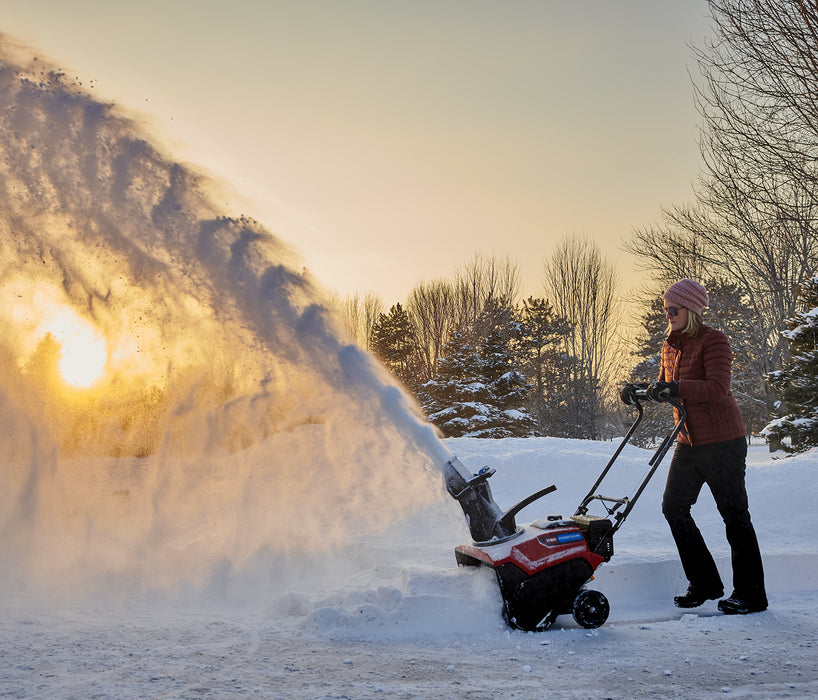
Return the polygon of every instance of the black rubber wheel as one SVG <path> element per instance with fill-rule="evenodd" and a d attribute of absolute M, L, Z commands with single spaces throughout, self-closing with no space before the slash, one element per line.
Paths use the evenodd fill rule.
<path fill-rule="evenodd" d="M 581 626 L 588 629 L 592 629 L 600 627 L 606 621 L 610 611 L 610 606 L 608 600 L 605 595 L 598 591 L 583 589 L 577 595 L 574 600 L 571 611 L 574 619 Z"/>

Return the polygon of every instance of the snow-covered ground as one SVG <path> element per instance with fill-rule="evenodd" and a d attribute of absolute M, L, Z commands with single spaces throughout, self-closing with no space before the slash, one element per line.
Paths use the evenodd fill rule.
<path fill-rule="evenodd" d="M 614 558 L 598 570 L 593 585 L 610 597 L 611 613 L 606 625 L 592 631 L 578 627 L 570 617 L 561 617 L 547 633 L 521 633 L 504 625 L 498 589 L 490 569 L 456 568 L 452 547 L 469 539 L 461 511 L 440 484 L 440 497 L 382 532 L 369 534 L 331 552 L 285 555 L 267 563 L 266 585 L 248 572 L 226 574 L 222 585 L 190 595 L 116 595 L 43 594 L 9 587 L 0 603 L 0 698 L 383 698 L 713 698 L 818 697 L 818 486 L 818 451 L 785 459 L 772 459 L 762 447 L 752 447 L 747 478 L 752 513 L 764 556 L 770 602 L 769 611 L 744 617 L 719 615 L 715 600 L 692 612 L 675 609 L 671 598 L 686 587 L 659 506 L 667 459 L 616 538 Z M 496 440 L 452 439 L 445 445 L 474 471 L 486 463 L 498 468 L 491 482 L 496 501 L 506 507 L 545 484 L 556 483 L 558 490 L 520 513 L 518 523 L 553 513 L 571 514 L 615 448 L 615 444 L 546 438 Z M 649 451 L 626 447 L 603 493 L 628 496 L 646 468 Z M 708 491 L 696 506 L 697 518 L 730 586 L 729 559 L 723 529 Z"/>

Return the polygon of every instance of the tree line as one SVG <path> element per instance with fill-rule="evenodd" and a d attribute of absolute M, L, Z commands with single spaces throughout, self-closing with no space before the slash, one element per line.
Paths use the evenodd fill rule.
<path fill-rule="evenodd" d="M 645 285 L 630 303 L 641 323 L 636 339 L 619 338 L 623 315 L 616 275 L 590 240 L 567 236 L 543 266 L 543 295 L 519 301 L 517 271 L 513 263 L 476 256 L 454 279 L 417 284 L 405 302 L 384 310 L 372 295 L 347 300 L 345 315 L 355 338 L 374 352 L 418 398 L 427 413 L 448 434 L 470 434 L 479 412 L 494 415 L 494 426 L 515 418 L 493 432 L 483 426 L 475 434 L 542 434 L 601 439 L 623 421 L 613 390 L 625 379 L 649 381 L 658 374 L 658 356 L 666 326 L 661 310 L 661 292 L 683 276 L 699 280 L 709 289 L 711 301 L 704 320 L 728 333 L 734 351 L 733 386 L 750 434 L 765 429 L 772 439 L 801 447 L 818 444 L 814 326 L 809 323 L 815 299 L 812 284 L 818 263 L 818 5 L 788 0 L 708 0 L 713 39 L 693 49 L 699 70 L 691 82 L 701 119 L 700 136 L 702 167 L 691 202 L 664 207 L 659 222 L 636 230 L 624 245 Z"/>
<path fill-rule="evenodd" d="M 549 295 L 520 299 L 518 266 L 510 260 L 476 254 L 452 278 L 421 282 L 412 289 L 405 303 L 395 303 L 387 310 L 375 295 L 347 297 L 341 305 L 347 328 L 357 342 L 378 357 L 416 398 L 429 417 L 448 436 L 502 437 L 546 434 L 564 437 L 606 437 L 616 432 L 618 423 L 609 417 L 618 410 L 606 389 L 613 360 L 620 345 L 615 333 L 621 310 L 616 272 L 592 242 L 576 236 L 565 238 L 544 267 L 544 288 Z"/>

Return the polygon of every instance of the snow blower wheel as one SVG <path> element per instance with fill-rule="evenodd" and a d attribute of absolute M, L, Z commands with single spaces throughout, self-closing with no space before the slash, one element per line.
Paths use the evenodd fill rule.
<path fill-rule="evenodd" d="M 573 602 L 571 613 L 574 619 L 579 625 L 587 629 L 592 629 L 600 627 L 607 620 L 610 610 L 609 602 L 605 595 L 598 591 L 585 589 L 579 592 Z"/>

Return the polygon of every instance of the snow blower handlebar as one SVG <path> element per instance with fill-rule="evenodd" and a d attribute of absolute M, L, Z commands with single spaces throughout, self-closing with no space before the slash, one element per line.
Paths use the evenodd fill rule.
<path fill-rule="evenodd" d="M 530 495 L 504 512 L 493 498 L 488 480 L 495 472 L 494 468 L 485 466 L 474 475 L 455 457 L 445 463 L 443 470 L 446 487 L 450 495 L 458 501 L 464 513 L 474 543 L 499 542 L 514 536 L 518 530 L 515 520 L 516 514 L 529 504 L 556 490 L 556 486 L 550 485 Z M 615 513 L 616 522 L 611 531 L 611 535 L 616 531 L 628 515 L 683 425 L 687 414 L 679 401 L 663 393 L 660 400 L 671 404 L 679 411 L 679 420 L 671 432 L 660 445 L 649 464 L 651 469 L 632 498 L 613 498 L 594 494 L 642 420 L 644 410 L 641 401 L 646 400 L 655 402 L 644 388 L 634 388 L 633 404 L 638 411 L 638 416 L 598 479 L 581 503 L 574 515 L 586 515 L 589 503 L 594 500 L 601 501 L 611 515 Z M 622 512 L 616 512 L 623 506 Z"/>
<path fill-rule="evenodd" d="M 644 415 L 644 411 L 641 401 L 647 400 L 656 403 L 655 399 L 649 396 L 647 388 L 635 388 L 633 395 L 633 404 L 638 411 L 638 415 L 607 465 L 578 508 L 575 515 L 586 515 L 590 501 L 597 500 L 603 502 L 609 514 L 614 515 L 616 521 L 610 533 L 611 535 L 618 530 L 631 511 L 669 449 L 676 439 L 686 419 L 686 410 L 679 400 L 667 394 L 659 394 L 660 402 L 665 402 L 670 404 L 676 409 L 678 418 L 673 428 L 658 447 L 649 462 L 650 469 L 631 498 L 612 498 L 599 495 L 594 493 L 604 479 L 613 464 L 640 424 Z M 621 512 L 615 513 L 621 506 L 625 506 Z M 607 503 L 612 503 L 614 507 L 608 507 Z"/>

